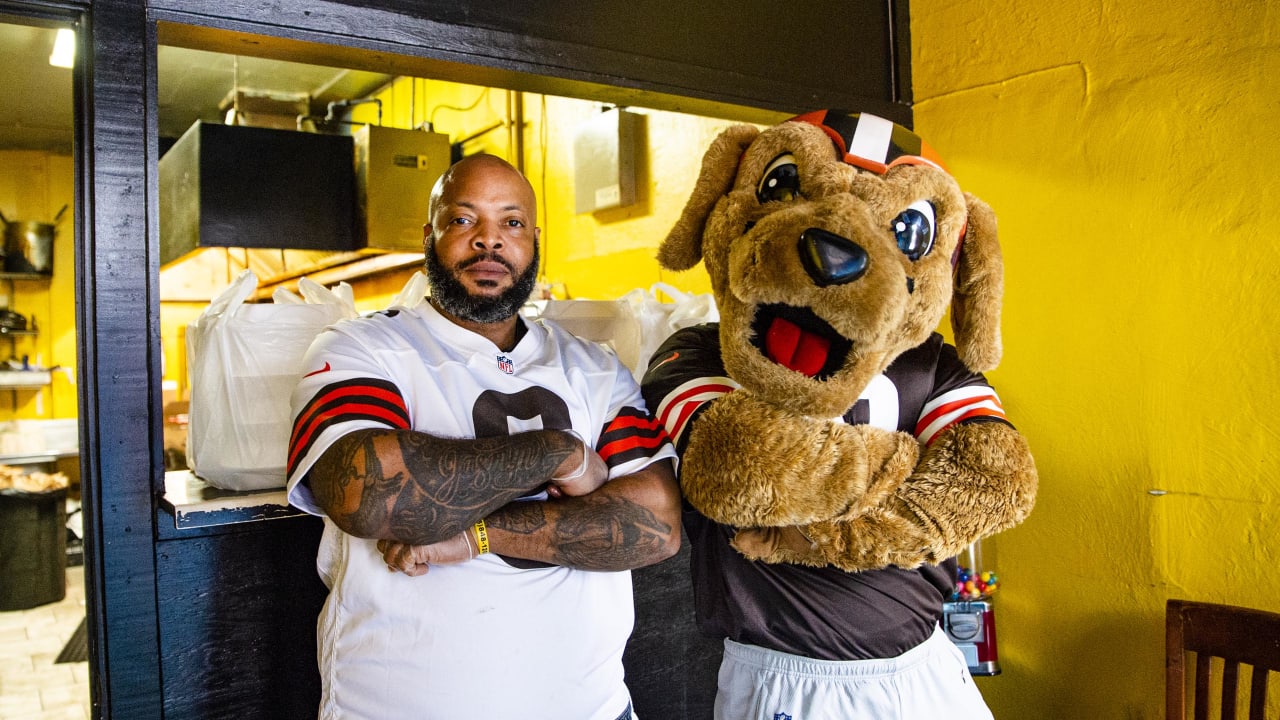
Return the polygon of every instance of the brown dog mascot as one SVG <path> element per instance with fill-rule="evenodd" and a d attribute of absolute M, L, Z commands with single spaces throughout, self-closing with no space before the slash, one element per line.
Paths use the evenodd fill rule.
<path fill-rule="evenodd" d="M 695 189 L 658 254 L 664 268 L 686 271 L 703 261 L 720 312 L 720 323 L 679 330 L 653 354 L 644 382 L 646 402 L 660 416 L 679 451 L 699 627 L 726 639 L 726 661 L 754 668 L 775 660 L 879 662 L 936 645 L 941 606 L 954 587 L 954 556 L 973 541 L 1022 522 L 1033 506 L 1038 477 L 1026 441 L 1008 421 L 998 398 L 981 374 L 999 363 L 1002 271 L 994 214 L 985 203 L 962 191 L 926 143 L 906 128 L 873 115 L 818 111 L 761 131 L 749 125 L 729 127 L 708 148 Z M 767 704 L 759 692 L 814 699 L 821 694 L 801 686 L 767 690 L 777 677 L 727 680 L 722 667 L 717 717 L 806 717 L 802 707 Z M 976 697 L 975 713 L 987 710 L 971 687 L 938 691 L 950 715 Z M 732 710 L 740 688 L 757 687 L 753 714 Z M 935 332 L 949 307 L 955 345 Z M 883 717 L 898 717 L 876 705 L 864 711 Z"/>

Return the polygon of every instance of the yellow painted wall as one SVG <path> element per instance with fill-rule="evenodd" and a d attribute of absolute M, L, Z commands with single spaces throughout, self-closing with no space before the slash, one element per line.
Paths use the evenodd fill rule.
<path fill-rule="evenodd" d="M 978 681 L 997 718 L 1163 718 L 1163 603 L 1172 596 L 1280 611 L 1280 342 L 1275 328 L 1280 239 L 1280 8 L 1260 0 L 1100 3 L 911 1 L 912 64 L 917 129 L 939 150 L 964 187 L 989 201 L 998 213 L 1007 271 L 1004 364 L 992 376 L 1013 419 L 1029 438 L 1042 476 L 1038 505 L 1026 524 L 997 537 L 1002 587 L 996 599 L 1003 675 Z"/>
<path fill-rule="evenodd" d="M 573 143 L 576 128 L 601 110 L 598 103 L 427 80 L 400 78 L 377 97 L 382 100 L 382 124 L 394 127 L 420 127 L 425 121 L 455 142 L 478 134 L 463 147 L 466 153 L 486 152 L 502 156 L 523 169 L 534 187 L 540 203 L 544 280 L 558 297 L 609 299 L 662 280 L 692 291 L 709 292 L 709 283 L 699 270 L 673 276 L 660 270 L 653 257 L 658 243 L 674 223 L 697 175 L 703 153 L 713 137 L 731 122 L 676 113 L 636 110 L 644 114 L 637 166 L 637 202 L 626 207 L 592 213 L 575 213 Z M 356 107 L 352 119 L 373 122 L 378 111 L 370 104 Z M 517 103 L 523 104 L 522 144 L 513 131 Z M 357 297 L 369 295 L 362 283 L 355 283 Z"/>
<path fill-rule="evenodd" d="M 39 335 L 15 337 L 0 339 L 0 362 L 26 355 L 30 363 L 67 369 L 54 372 L 51 386 L 39 389 L 0 390 L 0 420 L 73 418 L 77 416 L 75 377 L 76 353 L 74 295 L 74 256 L 73 213 L 70 208 L 74 198 L 73 161 L 70 156 L 31 151 L 0 151 L 0 210 L 9 221 L 52 222 L 64 206 L 69 207 L 61 218 L 54 244 L 53 275 L 47 280 L 16 280 L 13 284 L 13 298 L 9 297 L 9 283 L 0 282 L 0 300 L 28 319 L 28 328 L 34 322 Z"/>
<path fill-rule="evenodd" d="M 578 128 L 601 110 L 597 104 L 552 97 L 541 108 L 546 117 L 545 139 L 534 147 L 547 146 L 544 163 L 532 163 L 532 177 L 547 209 L 543 230 L 548 280 L 563 283 L 572 298 L 613 299 L 661 280 L 691 291 L 709 292 L 709 281 L 700 269 L 674 275 L 659 268 L 654 258 L 658 244 L 674 224 L 697 177 L 704 151 L 718 132 L 733 123 L 726 121 L 667 112 L 642 111 L 641 151 L 637 155 L 637 201 L 634 205 L 578 215 L 575 206 L 573 141 Z"/>

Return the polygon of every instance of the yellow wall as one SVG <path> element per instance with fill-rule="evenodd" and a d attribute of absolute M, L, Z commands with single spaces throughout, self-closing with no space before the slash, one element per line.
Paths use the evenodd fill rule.
<path fill-rule="evenodd" d="M 9 299 L 12 310 L 27 317 L 29 328 L 33 321 L 39 335 L 13 338 L 12 356 L 19 359 L 26 354 L 31 364 L 68 369 L 53 373 L 52 386 L 40 389 L 0 390 L 0 420 L 74 418 L 77 414 L 76 389 L 74 383 L 76 359 L 74 288 L 73 196 L 73 161 L 70 156 L 31 151 L 0 151 L 0 210 L 9 221 L 52 222 L 64 206 L 68 208 L 61 218 L 54 244 L 53 273 L 49 280 L 15 280 L 14 297 L 8 299 L 8 283 L 0 283 L 0 300 Z M 0 363 L 10 359 L 10 339 L 2 339 L 0 343 Z"/>
<path fill-rule="evenodd" d="M 911 23 L 916 123 L 967 189 L 989 201 L 998 213 L 1007 271 L 1004 364 L 992 377 L 1014 420 L 1030 439 L 1042 477 L 1038 505 L 1026 524 L 997 537 L 1002 587 L 996 599 L 1003 676 L 978 681 L 997 718 L 1163 718 L 1163 613 L 1170 596 L 1280 610 L 1280 421 L 1280 342 L 1275 328 L 1276 280 L 1280 273 L 1280 145 L 1275 141 L 1280 111 L 1280 16 L 1274 4 L 1247 0 L 1221 2 L 1037 3 L 912 0 Z"/>
<path fill-rule="evenodd" d="M 545 141 L 532 144 L 539 149 L 545 144 L 549 151 L 529 165 L 532 178 L 547 211 L 543 228 L 548 280 L 564 283 L 568 295 L 580 298 L 615 299 L 638 287 L 647 287 L 660 280 L 701 292 L 709 291 L 709 283 L 700 269 L 674 276 L 658 267 L 654 258 L 657 246 L 674 223 L 696 180 L 703 153 L 713 137 L 731 122 L 674 113 L 642 111 L 641 151 L 636 158 L 637 199 L 634 205 L 579 215 L 575 209 L 573 141 L 578 128 L 601 110 L 597 104 L 549 96 L 530 116 L 546 115 Z"/>
<path fill-rule="evenodd" d="M 425 122 L 454 141 L 480 134 L 463 146 L 466 153 L 487 152 L 502 156 L 523 169 L 533 185 L 540 202 L 544 280 L 557 297 L 604 299 L 620 297 L 631 290 L 662 280 L 699 292 L 709 291 L 709 284 L 699 269 L 673 277 L 659 269 L 653 256 L 658 243 L 675 221 L 697 175 L 701 157 L 713 137 L 731 122 L 674 113 L 637 110 L 644 113 L 637 167 L 637 202 L 630 206 L 580 215 L 575 212 L 573 146 L 576 128 L 601 110 L 598 103 L 419 79 L 400 79 L 378 96 L 383 102 L 382 124 L 395 127 L 419 127 Z M 517 140 L 512 129 L 518 102 L 524 107 L 523 157 L 516 155 Z M 357 106 L 352 119 L 374 122 L 377 110 L 369 104 Z M 357 298 L 367 295 L 364 285 L 356 283 Z M 505 126 L 491 130 L 497 122 Z"/>

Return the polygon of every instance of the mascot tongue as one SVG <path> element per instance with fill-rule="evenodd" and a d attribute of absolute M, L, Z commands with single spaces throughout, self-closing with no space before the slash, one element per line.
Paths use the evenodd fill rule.
<path fill-rule="evenodd" d="M 810 377 L 816 376 L 826 363 L 830 343 L 828 339 L 805 331 L 796 324 L 781 318 L 773 318 L 765 337 L 765 354 L 773 361 L 790 369 Z"/>

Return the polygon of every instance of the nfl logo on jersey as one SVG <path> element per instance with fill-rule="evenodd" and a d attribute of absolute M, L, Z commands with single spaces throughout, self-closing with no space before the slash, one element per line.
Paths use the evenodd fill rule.
<path fill-rule="evenodd" d="M 496 357 L 498 368 L 507 375 L 513 374 L 514 370 L 514 365 L 511 359 L 504 355 L 500 355 Z"/>

